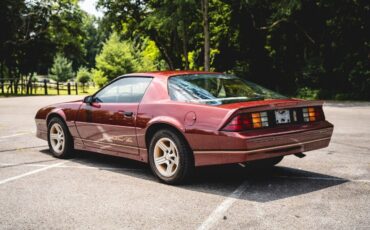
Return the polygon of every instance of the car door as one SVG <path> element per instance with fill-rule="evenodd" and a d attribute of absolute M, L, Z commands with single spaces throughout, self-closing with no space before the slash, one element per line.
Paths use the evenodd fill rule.
<path fill-rule="evenodd" d="M 105 87 L 93 96 L 91 103 L 84 103 L 79 110 L 76 122 L 76 126 L 84 145 L 88 147 L 97 148 L 106 151 L 111 151 L 129 154 L 139 154 L 136 133 L 136 121 L 138 106 L 152 78 L 148 77 L 125 77 L 117 80 Z"/>

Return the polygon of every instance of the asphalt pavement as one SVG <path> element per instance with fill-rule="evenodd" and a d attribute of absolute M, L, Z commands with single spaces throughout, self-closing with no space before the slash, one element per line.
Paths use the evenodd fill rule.
<path fill-rule="evenodd" d="M 309 152 L 303 160 L 293 156 L 286 157 L 279 165 L 268 171 L 255 171 L 246 169 L 237 165 L 199 168 L 192 184 L 177 186 L 170 186 L 159 183 L 151 173 L 147 165 L 130 160 L 85 152 L 78 152 L 74 158 L 63 160 L 53 158 L 48 151 L 47 143 L 35 137 L 34 115 L 39 108 L 52 103 L 78 99 L 83 96 L 37 96 L 27 97 L 0 98 L 0 229 L 370 229 L 370 103 L 352 102 L 326 102 L 324 109 L 327 119 L 335 125 L 334 135 L 328 148 Z"/>

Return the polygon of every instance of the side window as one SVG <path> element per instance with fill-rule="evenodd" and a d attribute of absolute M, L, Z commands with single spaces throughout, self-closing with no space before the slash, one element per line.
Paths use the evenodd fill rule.
<path fill-rule="evenodd" d="M 106 87 L 95 95 L 95 100 L 102 103 L 139 103 L 141 100 L 146 90 L 152 79 L 148 77 L 144 78 L 145 77 L 127 77 L 116 81 Z"/>

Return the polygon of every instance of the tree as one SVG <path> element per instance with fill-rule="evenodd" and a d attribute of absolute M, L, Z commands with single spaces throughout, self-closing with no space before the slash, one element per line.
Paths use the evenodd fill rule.
<path fill-rule="evenodd" d="M 95 69 L 94 68 L 91 72 L 92 78 L 95 84 L 98 85 L 99 88 L 103 87 L 108 81 L 108 78 L 105 76 L 104 75 L 103 71 Z"/>
<path fill-rule="evenodd" d="M 89 82 L 91 78 L 90 79 L 90 74 L 89 70 L 85 67 L 80 67 L 77 73 L 77 74 L 76 78 L 77 82 L 81 83 L 83 88 L 83 92 L 85 92 L 85 84 Z"/>
<path fill-rule="evenodd" d="M 6 75 L 6 81 L 10 83 L 9 87 L 11 91 L 17 93 L 19 83 L 23 83 L 21 86 L 21 91 L 25 90 L 22 86 L 27 85 L 27 93 L 29 92 L 29 88 L 33 74 L 36 72 L 40 74 L 46 74 L 53 62 L 53 58 L 58 51 L 72 60 L 74 68 L 82 64 L 89 65 L 91 55 L 94 55 L 93 61 L 96 53 L 93 48 L 100 46 L 91 45 L 92 41 L 99 40 L 99 36 L 94 36 L 88 32 L 88 26 L 83 26 L 82 20 L 87 14 L 81 11 L 76 0 L 36 0 L 32 1 L 18 0 L 5 0 L 0 2 L 0 23 L 1 27 L 4 31 L 0 34 L 0 82 L 3 82 Z M 93 50 L 87 53 L 86 49 Z"/>
<path fill-rule="evenodd" d="M 43 2 L 48 5 L 48 8 L 51 12 L 49 19 L 48 33 L 49 33 L 51 39 L 55 45 L 56 52 L 63 53 L 65 57 L 72 61 L 72 66 L 75 71 L 79 66 L 87 64 L 85 59 L 86 53 L 86 49 L 84 46 L 87 40 L 96 38 L 91 38 L 87 36 L 86 26 L 84 26 L 84 18 L 88 17 L 85 12 L 82 11 L 78 5 L 78 1 L 74 0 L 45 0 L 47 1 L 35 0 Z"/>
<path fill-rule="evenodd" d="M 205 71 L 209 71 L 210 69 L 210 48 L 209 21 L 208 8 L 209 10 L 209 1 L 207 0 L 201 0 L 202 6 L 203 23 L 204 37 L 204 69 Z"/>
<path fill-rule="evenodd" d="M 123 74 L 130 73 L 135 71 L 135 59 L 132 53 L 132 48 L 129 43 L 125 41 L 121 42 L 117 34 L 118 33 L 113 33 L 110 37 L 104 44 L 101 52 L 96 58 L 96 68 L 103 72 L 104 76 L 111 80 Z"/>
<path fill-rule="evenodd" d="M 197 1 L 193 0 L 170 0 L 158 1 L 154 0 L 148 1 L 134 1 L 126 0 L 122 1 L 114 0 L 99 0 L 99 6 L 106 11 L 106 19 L 110 24 L 114 25 L 114 29 L 124 35 L 125 39 L 130 38 L 134 40 L 140 37 L 148 38 L 154 41 L 160 52 L 162 59 L 166 61 L 169 69 L 187 69 L 189 65 L 188 55 L 190 50 L 195 49 L 195 45 L 199 45 L 195 40 L 197 36 L 190 36 L 197 33 L 196 30 L 199 30 L 199 13 Z"/>
<path fill-rule="evenodd" d="M 72 68 L 72 63 L 67 59 L 60 54 L 57 54 L 54 59 L 54 62 L 49 75 L 54 80 L 58 82 L 65 82 L 73 78 L 74 74 Z"/>

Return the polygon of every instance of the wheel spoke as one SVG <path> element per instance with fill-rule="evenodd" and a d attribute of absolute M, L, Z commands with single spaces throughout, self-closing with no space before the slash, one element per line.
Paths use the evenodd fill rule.
<path fill-rule="evenodd" d="M 174 160 L 171 161 L 177 166 L 179 163 L 179 158 L 177 157 L 176 156 Z"/>
<path fill-rule="evenodd" d="M 57 142 L 56 146 L 55 147 L 56 150 L 60 150 L 61 145 L 62 147 L 61 142 Z"/>
<path fill-rule="evenodd" d="M 171 175 L 173 167 L 174 164 L 172 162 L 168 162 L 166 170 L 166 173 L 167 175 Z"/>
<path fill-rule="evenodd" d="M 164 152 L 168 151 L 168 147 L 162 142 L 159 142 L 157 143 L 159 148 Z"/>
<path fill-rule="evenodd" d="M 55 126 L 58 133 L 58 134 L 62 133 L 62 130 L 60 126 L 58 125 Z"/>
<path fill-rule="evenodd" d="M 176 149 L 175 145 L 171 142 L 170 143 L 170 147 L 169 148 L 171 152 L 171 154 L 175 154 L 176 153 Z"/>
<path fill-rule="evenodd" d="M 166 163 L 167 161 L 165 157 L 166 156 L 160 156 L 162 157 L 155 158 L 155 160 L 156 164 L 160 165 Z"/>
<path fill-rule="evenodd" d="M 54 140 L 58 139 L 58 134 L 51 133 L 50 135 L 50 139 Z"/>

